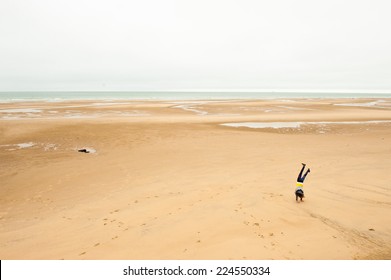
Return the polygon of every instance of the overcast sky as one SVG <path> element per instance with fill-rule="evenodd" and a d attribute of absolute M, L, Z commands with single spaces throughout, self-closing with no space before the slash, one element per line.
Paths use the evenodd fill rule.
<path fill-rule="evenodd" d="M 385 0 L 172 0 L 0 0 L 0 91 L 19 90 L 198 90 L 202 89 L 255 90 L 283 89 L 352 90 L 391 90 L 391 1 Z"/>

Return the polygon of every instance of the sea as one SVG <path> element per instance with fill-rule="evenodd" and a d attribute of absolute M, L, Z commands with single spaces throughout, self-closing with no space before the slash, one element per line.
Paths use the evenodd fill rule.
<path fill-rule="evenodd" d="M 18 91 L 6 92 L 4 91 L 0 93 L 0 102 L 31 101 L 48 101 L 85 100 L 198 100 L 233 99 L 275 99 L 284 98 L 289 99 L 300 98 L 315 99 L 338 98 L 391 98 L 391 91 L 383 93 L 365 92 L 305 92 L 278 92 L 272 91 L 268 92 L 224 91 L 204 91 L 200 92 L 194 91 Z"/>

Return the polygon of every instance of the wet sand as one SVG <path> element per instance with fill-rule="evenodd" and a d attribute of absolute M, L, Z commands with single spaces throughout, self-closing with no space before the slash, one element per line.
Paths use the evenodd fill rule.
<path fill-rule="evenodd" d="M 295 99 L 291 100 L 126 101 L 81 101 L 0 103 L 0 259 L 391 259 L 391 99 Z M 301 122 L 299 127 L 262 128 L 230 127 L 221 124 L 242 122 Z M 312 169 L 304 184 L 306 199 L 298 204 L 294 196 L 295 182 L 303 161 Z M 79 153 L 82 148 L 88 148 L 92 153 Z"/>

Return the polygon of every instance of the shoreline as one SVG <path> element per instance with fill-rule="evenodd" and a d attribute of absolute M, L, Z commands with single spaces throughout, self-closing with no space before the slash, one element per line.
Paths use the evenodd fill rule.
<path fill-rule="evenodd" d="M 115 101 L 111 100 L 93 100 L 46 102 L 36 101 L 0 103 L 0 121 L 41 120 L 61 120 L 82 119 L 89 120 L 109 118 L 118 120 L 122 119 L 130 121 L 143 121 L 147 120 L 161 122 L 167 121 L 166 117 L 174 119 L 169 115 L 173 115 L 175 120 L 181 122 L 181 118 L 185 121 L 189 120 L 194 121 L 198 119 L 202 122 L 209 122 L 214 121 L 226 123 L 247 122 L 330 122 L 375 121 L 382 122 L 391 120 L 391 98 L 375 99 L 377 98 L 341 99 L 330 98 L 326 99 L 251 99 L 195 100 L 166 100 L 162 101 L 150 100 Z M 332 114 L 327 113 L 332 110 Z"/>
<path fill-rule="evenodd" d="M 370 99 L 391 99 L 391 94 L 386 94 L 388 95 L 376 96 L 371 95 L 365 96 L 327 96 L 323 97 L 313 96 L 297 96 L 261 97 L 212 97 L 208 98 L 202 97 L 195 97 L 183 98 L 177 97 L 157 98 L 142 98 L 144 97 L 137 98 L 133 97 L 125 98 L 101 97 L 83 98 L 30 98 L 4 99 L 0 99 L 0 104 L 7 103 L 11 103 L 32 102 L 30 103 L 39 102 L 55 103 L 68 102 L 102 102 L 100 101 L 109 102 L 111 101 L 116 102 L 140 102 L 138 101 L 147 102 L 192 102 L 203 101 L 207 102 L 220 101 L 244 101 L 249 100 L 259 101 L 266 100 L 270 101 L 277 100 L 275 101 L 282 100 L 305 100 L 320 101 L 334 99 L 346 100 L 347 99 L 357 100 Z"/>
<path fill-rule="evenodd" d="M 15 102 L 57 102 L 76 101 L 74 102 L 91 101 L 155 101 L 159 102 L 180 100 L 183 101 L 193 101 L 202 100 L 209 101 L 214 100 L 218 101 L 227 100 L 267 100 L 290 99 L 313 99 L 317 100 L 330 99 L 369 99 L 373 98 L 378 99 L 386 98 L 391 98 L 391 92 L 385 91 L 380 91 L 376 92 L 372 91 L 363 92 L 351 91 L 331 91 L 327 92 L 321 91 L 31 91 L 33 92 L 26 91 L 8 92 L 4 91 L 0 93 L 0 103 Z"/>

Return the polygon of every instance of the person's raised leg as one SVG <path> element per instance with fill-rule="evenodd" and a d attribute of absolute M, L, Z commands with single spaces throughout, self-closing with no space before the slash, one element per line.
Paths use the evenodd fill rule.
<path fill-rule="evenodd" d="M 302 168 L 298 176 L 297 181 L 298 182 L 302 182 L 305 180 L 302 178 L 302 174 L 306 165 L 307 164 L 302 163 Z"/>
<path fill-rule="evenodd" d="M 302 181 L 303 183 L 305 179 L 308 174 L 309 172 L 310 174 L 310 169 L 308 169 L 304 175 L 301 179 L 302 179 Z"/>

